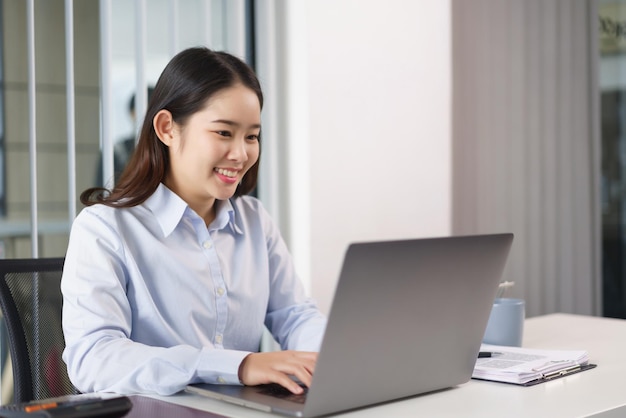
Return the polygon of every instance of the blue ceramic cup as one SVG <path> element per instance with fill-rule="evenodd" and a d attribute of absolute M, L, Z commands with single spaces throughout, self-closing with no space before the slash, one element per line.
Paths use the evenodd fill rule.
<path fill-rule="evenodd" d="M 525 301 L 522 299 L 508 298 L 495 298 L 488 322 L 483 340 L 485 344 L 521 347 L 522 343 L 525 314 Z"/>

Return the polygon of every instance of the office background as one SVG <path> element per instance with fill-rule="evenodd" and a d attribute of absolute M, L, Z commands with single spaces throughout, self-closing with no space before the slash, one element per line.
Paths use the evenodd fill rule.
<path fill-rule="evenodd" d="M 552 312 L 601 313 L 599 136 L 595 73 L 598 60 L 594 20 L 596 3 L 585 1 L 485 1 L 389 2 L 308 2 L 290 14 L 291 36 L 302 37 L 309 47 L 286 51 L 307 63 L 305 77 L 306 111 L 294 101 L 287 104 L 291 112 L 302 111 L 309 130 L 294 131 L 290 138 L 307 138 L 309 153 L 289 176 L 301 172 L 309 189 L 294 181 L 293 199 L 303 206 L 289 213 L 303 218 L 291 222 L 306 231 L 296 235 L 292 247 L 309 276 L 313 295 L 319 299 L 331 294 L 344 247 L 353 240 L 507 231 L 516 233 L 516 240 L 504 278 L 517 282 L 512 295 L 526 298 L 529 316 Z"/>
<path fill-rule="evenodd" d="M 420 1 L 397 0 L 237 1 L 171 1 L 127 2 L 122 14 L 109 20 L 114 39 L 133 46 L 137 22 L 145 21 L 147 46 L 143 83 L 151 82 L 173 49 L 200 43 L 244 55 L 251 54 L 268 97 L 264 115 L 263 169 L 259 195 L 280 224 L 304 281 L 323 309 L 328 309 L 345 247 L 353 241 L 509 231 L 517 235 L 504 278 L 517 282 L 512 294 L 527 299 L 529 317 L 556 311 L 603 315 L 601 135 L 599 83 L 598 1 L 444 0 Z M 69 231 L 67 141 L 64 47 L 64 4 L 61 0 L 34 1 L 37 92 L 37 254 L 42 257 L 63 255 Z M 3 114 L 4 214 L 1 230 L 5 257 L 26 257 L 33 253 L 28 113 L 26 1 L 3 1 L 2 6 Z M 120 110 L 132 82 L 122 83 L 106 104 L 102 100 L 102 4 L 109 4 L 116 14 L 121 1 L 73 1 L 76 86 L 76 193 L 91 185 L 101 148 L 108 159 L 112 145 L 104 139 L 125 131 Z M 119 112 L 107 122 L 101 112 L 105 107 Z M 143 16 L 131 16 L 142 2 L 149 11 Z M 119 59 L 116 52 L 134 49 L 114 47 L 111 59 Z M 193 14 L 174 7 L 192 4 Z M 136 65 L 126 68 L 127 82 Z M 166 37 L 174 27 L 180 36 Z"/>

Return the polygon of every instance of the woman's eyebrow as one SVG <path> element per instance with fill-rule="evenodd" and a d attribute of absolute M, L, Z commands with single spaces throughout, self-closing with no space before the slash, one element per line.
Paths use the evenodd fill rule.
<path fill-rule="evenodd" d="M 236 127 L 240 127 L 242 125 L 239 123 L 234 121 L 222 119 L 217 119 L 219 120 L 213 120 L 212 123 L 219 123 L 228 125 Z M 249 126 L 249 128 L 259 129 L 261 128 L 261 124 L 260 123 L 256 123 Z"/>

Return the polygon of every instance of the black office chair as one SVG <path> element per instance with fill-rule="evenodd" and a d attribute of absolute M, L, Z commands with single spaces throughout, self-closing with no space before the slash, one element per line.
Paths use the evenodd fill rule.
<path fill-rule="evenodd" d="M 62 329 L 62 300 L 60 285 L 64 258 L 42 258 L 40 259 L 14 259 L 0 260 L 0 305 L 8 333 L 9 347 L 13 370 L 14 387 L 13 402 L 17 403 L 79 393 L 69 380 L 66 367 L 61 357 L 65 344 Z"/>

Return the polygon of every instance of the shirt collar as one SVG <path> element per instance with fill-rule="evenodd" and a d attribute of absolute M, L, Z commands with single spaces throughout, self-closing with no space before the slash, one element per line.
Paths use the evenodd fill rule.
<path fill-rule="evenodd" d="M 186 202 L 175 193 L 168 188 L 164 184 L 160 183 L 154 193 L 145 201 L 145 205 L 155 216 L 165 236 L 170 235 L 179 223 L 187 211 L 191 211 Z M 243 234 L 243 230 L 237 219 L 234 207 L 229 199 L 224 201 L 217 201 L 216 208 L 216 217 L 210 226 L 211 230 L 220 230 L 228 226 L 236 233 Z"/>
<path fill-rule="evenodd" d="M 228 200 L 216 201 L 216 216 L 215 220 L 211 223 L 210 228 L 212 230 L 220 230 L 225 228 L 229 225 L 232 231 L 239 234 L 243 234 L 243 231 L 238 222 L 235 212 L 235 210 L 230 199 Z"/>
<path fill-rule="evenodd" d="M 153 213 L 162 229 L 164 235 L 167 236 L 174 230 L 182 218 L 188 206 L 186 202 L 164 185 L 160 183 L 154 193 L 145 201 L 144 205 Z"/>

